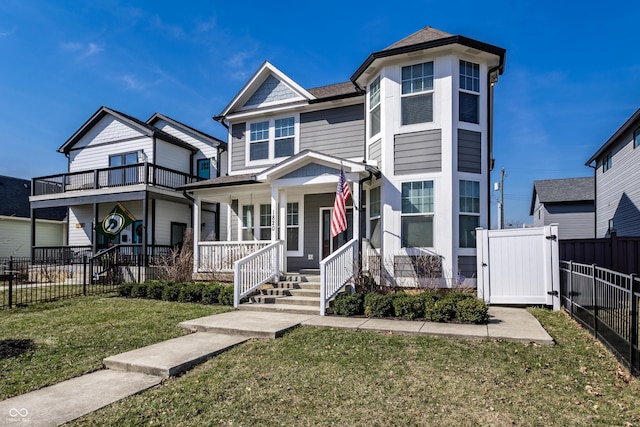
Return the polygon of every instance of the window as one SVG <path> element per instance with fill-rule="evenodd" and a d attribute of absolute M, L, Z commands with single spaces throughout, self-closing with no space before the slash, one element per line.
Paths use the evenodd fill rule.
<path fill-rule="evenodd" d="M 115 170 L 109 170 L 109 185 L 113 186 L 134 184 L 138 183 L 138 167 L 126 167 L 124 166 L 135 165 L 138 163 L 138 152 L 132 152 L 130 153 L 118 154 L 109 156 L 109 168 L 115 168 Z"/>
<path fill-rule="evenodd" d="M 380 191 L 380 187 L 376 187 L 369 190 L 369 200 L 370 222 L 370 243 L 375 249 L 380 248 L 381 244 L 381 233 L 380 214 L 381 210 Z"/>
<path fill-rule="evenodd" d="M 211 160 L 209 159 L 198 159 L 197 164 L 197 173 L 199 178 L 205 179 L 209 179 L 210 177 L 210 172 Z"/>
<path fill-rule="evenodd" d="M 459 97 L 459 120 L 464 122 L 475 123 L 479 123 L 479 95 L 476 94 L 480 92 L 479 64 L 472 63 L 464 60 L 459 60 L 459 71 L 460 88 Z"/>
<path fill-rule="evenodd" d="M 248 158 L 250 162 L 259 161 L 266 161 L 291 156 L 295 153 L 296 147 L 296 117 L 287 117 L 252 123 L 250 123 L 248 131 L 249 137 Z"/>
<path fill-rule="evenodd" d="M 271 240 L 271 204 L 260 204 L 259 235 L 259 240 Z"/>
<path fill-rule="evenodd" d="M 640 128 L 639 128 L 635 130 L 634 135 L 634 148 L 640 146 Z"/>
<path fill-rule="evenodd" d="M 614 224 L 614 219 L 609 219 L 608 222 L 608 232 L 610 233 L 614 231 L 615 231 Z"/>
<path fill-rule="evenodd" d="M 369 136 L 371 137 L 379 133 L 381 129 L 380 96 L 380 77 L 378 76 L 371 84 L 369 90 L 369 104 L 370 126 L 370 132 Z"/>
<path fill-rule="evenodd" d="M 476 181 L 459 180 L 459 184 L 460 188 L 459 193 L 460 212 L 466 215 L 459 215 L 459 248 L 476 248 L 475 230 L 479 225 L 480 201 L 480 183 Z"/>
<path fill-rule="evenodd" d="M 401 222 L 401 237 L 402 247 L 433 247 L 433 220 L 434 204 L 433 181 L 419 181 L 415 182 L 402 183 L 401 194 L 402 215 Z"/>
<path fill-rule="evenodd" d="M 182 247 L 183 242 L 187 227 L 187 224 L 183 223 L 171 222 L 170 225 L 170 233 L 171 245 L 175 247 Z"/>
<path fill-rule="evenodd" d="M 610 153 L 606 155 L 603 160 L 603 172 L 605 172 L 612 168 L 612 153 Z"/>
<path fill-rule="evenodd" d="M 254 235 L 254 207 L 251 205 L 244 205 L 242 212 L 242 240 L 254 240 L 255 236 Z"/>
<path fill-rule="evenodd" d="M 402 125 L 408 125 L 433 121 L 433 62 L 429 62 L 410 66 L 402 67 L 402 86 L 401 115 Z"/>
<path fill-rule="evenodd" d="M 299 217 L 299 206 L 298 202 L 287 203 L 286 217 L 287 225 L 287 251 L 299 251 L 299 238 L 300 234 Z"/>

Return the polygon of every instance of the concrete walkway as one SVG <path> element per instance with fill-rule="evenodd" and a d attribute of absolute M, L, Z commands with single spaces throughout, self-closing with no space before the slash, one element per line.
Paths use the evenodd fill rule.
<path fill-rule="evenodd" d="M 408 334 L 470 339 L 496 339 L 528 343 L 553 344 L 553 340 L 534 317 L 525 310 L 519 308 L 489 307 L 490 321 L 488 325 L 447 324 L 425 322 L 379 319 L 337 317 L 265 312 L 235 311 L 182 322 L 181 326 L 195 333 L 110 357 L 104 360 L 105 369 L 5 400 L 0 402 L 0 426 L 13 426 L 26 423 L 31 426 L 56 426 L 72 420 L 161 383 L 164 378 L 178 375 L 226 350 L 251 338 L 270 339 L 280 337 L 287 331 L 299 325 Z"/>

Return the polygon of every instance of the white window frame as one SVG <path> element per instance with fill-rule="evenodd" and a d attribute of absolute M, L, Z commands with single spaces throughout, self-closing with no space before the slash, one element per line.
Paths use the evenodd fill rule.
<path fill-rule="evenodd" d="M 469 61 L 463 59 L 459 59 L 458 66 L 459 76 L 458 80 L 460 93 L 465 93 L 476 97 L 477 105 L 477 122 L 469 121 L 465 121 L 460 118 L 461 112 L 460 95 L 458 99 L 458 108 L 459 112 L 458 117 L 459 121 L 463 123 L 476 124 L 480 124 L 480 64 Z M 463 74 L 461 69 L 464 65 L 466 68 L 469 63 L 472 67 L 472 68 L 477 66 L 478 73 L 477 77 L 472 75 Z M 470 78 L 471 88 L 467 87 L 468 78 L 469 80 Z M 477 83 L 477 91 L 475 87 Z M 465 83 L 463 85 L 463 78 Z"/>
<path fill-rule="evenodd" d="M 372 82 L 369 86 L 369 97 L 368 95 L 369 109 L 368 111 L 369 115 L 369 128 L 368 130 L 369 138 L 372 138 L 380 134 L 382 125 L 381 108 L 381 76 L 377 76 Z M 373 119 L 374 111 L 375 113 L 377 109 L 378 117 L 378 131 L 374 133 L 372 126 L 374 122 Z"/>
<path fill-rule="evenodd" d="M 474 249 L 476 246 L 460 246 L 460 239 L 462 231 L 460 227 L 460 217 L 476 217 L 478 221 L 478 226 L 480 221 L 481 201 L 480 182 L 478 181 L 461 179 L 459 181 L 459 209 L 458 232 L 458 245 L 460 249 Z M 477 184 L 477 210 L 473 202 L 476 198 L 473 194 L 467 195 L 465 190 L 463 195 L 463 188 L 466 189 L 468 183 Z M 472 199 L 472 209 L 463 209 L 463 205 L 462 201 L 463 197 Z"/>
<path fill-rule="evenodd" d="M 288 158 L 288 156 L 275 157 L 275 144 L 276 140 L 275 135 L 275 121 L 283 119 L 292 118 L 294 119 L 294 149 L 292 155 L 299 153 L 299 137 L 300 133 L 299 114 L 288 114 L 267 118 L 263 117 L 246 123 L 245 166 L 252 166 L 269 165 L 281 160 Z M 266 159 L 251 160 L 250 153 L 251 143 L 260 142 L 262 141 L 268 141 L 268 155 Z M 251 139 L 251 125 L 268 121 L 268 139 L 265 139 L 253 141 Z"/>
<path fill-rule="evenodd" d="M 425 179 L 421 180 L 411 180 L 400 182 L 400 195 L 401 199 L 400 214 L 401 218 L 400 233 L 400 246 L 405 249 L 418 248 L 434 248 L 436 245 L 436 232 L 435 234 L 436 226 L 435 221 L 436 199 L 436 187 L 434 179 Z M 432 197 L 431 210 L 425 212 L 407 213 L 403 212 L 402 205 L 402 185 L 407 184 L 417 183 L 422 181 L 423 183 L 430 182 L 432 187 Z M 410 246 L 405 246 L 403 241 L 404 237 L 402 227 L 402 219 L 408 217 L 432 217 L 432 246 L 422 246 L 418 247 Z"/>
<path fill-rule="evenodd" d="M 256 241 L 256 224 L 255 209 L 255 205 L 251 204 L 243 204 L 240 209 L 240 216 L 239 220 L 240 224 L 239 239 L 241 241 Z M 246 208 L 250 208 L 252 215 L 252 219 L 253 223 L 250 228 L 245 222 L 245 212 Z M 254 238 L 250 240 L 246 240 L 244 234 L 245 230 L 251 231 L 252 234 Z"/>
<path fill-rule="evenodd" d="M 272 219 L 271 204 L 269 203 L 262 203 L 258 205 L 259 214 L 258 215 L 257 227 L 259 236 L 259 240 L 264 241 L 268 240 L 272 240 L 272 236 L 274 232 L 272 229 L 272 222 L 271 224 Z M 267 240 L 263 235 L 263 230 L 268 230 L 269 237 Z M 268 225 L 262 225 L 262 218 L 268 218 Z M 263 207 L 267 207 L 267 216 L 263 215 Z"/>
<path fill-rule="evenodd" d="M 369 227 L 369 241 L 371 242 L 371 238 L 374 232 L 373 221 L 378 221 L 378 225 L 380 232 L 380 245 L 374 249 L 379 249 L 382 245 L 382 224 L 380 223 L 381 219 L 382 206 L 381 197 L 381 187 L 377 186 L 369 189 L 368 195 L 369 195 L 368 199 Z M 372 207 L 374 206 L 372 196 L 372 192 L 377 189 L 378 195 L 378 213 L 374 214 Z"/>
<path fill-rule="evenodd" d="M 436 114 L 435 85 L 435 69 L 436 65 L 434 60 L 431 60 L 400 67 L 400 125 L 404 127 L 424 125 L 425 124 L 434 123 Z M 431 120 L 422 122 L 410 123 L 405 124 L 402 109 L 404 99 L 416 96 L 423 96 L 425 95 L 430 95 L 431 97 L 432 109 Z M 424 89 L 420 91 L 411 91 L 407 93 L 404 93 L 403 88 L 403 84 L 404 80 L 402 76 L 403 69 L 407 68 L 411 68 L 418 65 L 423 65 L 426 64 L 431 64 L 432 68 L 432 75 L 431 73 L 432 83 L 430 89 Z M 424 78 L 423 74 L 422 78 Z"/>

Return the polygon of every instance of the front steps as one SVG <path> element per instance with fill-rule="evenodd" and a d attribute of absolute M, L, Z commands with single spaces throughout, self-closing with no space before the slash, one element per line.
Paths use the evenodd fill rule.
<path fill-rule="evenodd" d="M 282 276 L 277 284 L 266 284 L 259 290 L 257 294 L 249 297 L 247 303 L 240 304 L 238 308 L 242 310 L 259 311 L 269 311 L 284 312 L 296 314 L 305 314 L 316 315 L 320 314 L 320 276 L 314 272 L 307 274 L 299 273 L 288 273 Z"/>

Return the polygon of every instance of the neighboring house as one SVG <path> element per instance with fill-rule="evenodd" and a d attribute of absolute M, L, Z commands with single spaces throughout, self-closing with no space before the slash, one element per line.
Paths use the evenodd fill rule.
<path fill-rule="evenodd" d="M 266 61 L 215 119 L 228 128 L 228 166 L 220 177 L 183 186 L 194 199 L 194 222 L 198 224 L 202 205 L 220 203 L 226 229 L 220 229 L 221 240 L 240 242 L 284 242 L 282 261 L 288 271 L 319 268 L 319 263 L 352 239 L 360 243 L 365 257 L 380 257 L 384 277 L 397 284 L 421 269 L 420 258 L 438 258 L 442 286 L 451 286 L 464 275 L 473 286 L 476 273 L 475 228 L 489 226 L 490 173 L 493 163 L 492 143 L 493 87 L 505 66 L 505 49 L 427 27 L 382 50 L 372 53 L 346 82 L 309 89 L 303 87 L 270 63 Z M 353 196 L 347 203 L 348 230 L 332 239 L 329 230 L 340 169 L 344 170 Z M 198 243 L 195 253 L 197 271 L 210 271 L 210 259 L 217 256 L 211 245 Z M 196 227 L 194 231 L 196 243 L 203 240 Z"/>
<path fill-rule="evenodd" d="M 587 161 L 586 165 L 594 169 L 595 189 L 595 226 L 596 238 L 606 237 L 611 230 L 615 230 L 618 236 L 640 236 L 640 166 L 640 108 L 600 147 L 600 149 Z"/>
<path fill-rule="evenodd" d="M 32 211 L 36 213 L 45 208 L 56 207 L 68 207 L 68 246 L 84 247 L 93 251 L 106 247 L 111 243 L 101 234 L 95 232 L 94 227 L 120 202 L 136 219 L 112 242 L 150 255 L 160 253 L 182 242 L 185 230 L 192 225 L 191 202 L 178 187 L 195 181 L 217 177 L 221 166 L 220 157 L 226 146 L 224 142 L 163 115 L 156 113 L 146 122 L 102 106 L 57 150 L 68 158 L 68 172 L 57 175 L 33 178 L 33 191 L 30 199 Z M 202 240 L 214 240 L 218 238 L 218 213 L 215 204 L 203 204 L 199 232 Z"/>
<path fill-rule="evenodd" d="M 17 257 L 29 257 L 31 252 L 31 214 L 29 204 L 29 197 L 31 193 L 31 181 L 12 177 L 0 176 L 0 218 L 0 258 L 12 256 Z M 34 222 L 37 232 L 36 244 L 44 246 L 61 246 L 65 244 L 66 214 L 66 208 L 55 208 L 51 209 L 42 209 Z"/>
<path fill-rule="evenodd" d="M 541 180 L 534 181 L 530 212 L 533 217 L 535 227 L 540 227 L 556 223 L 559 227 L 559 239 L 578 239 L 594 237 L 594 180 L 591 176 L 582 178 L 576 178 Z"/>

